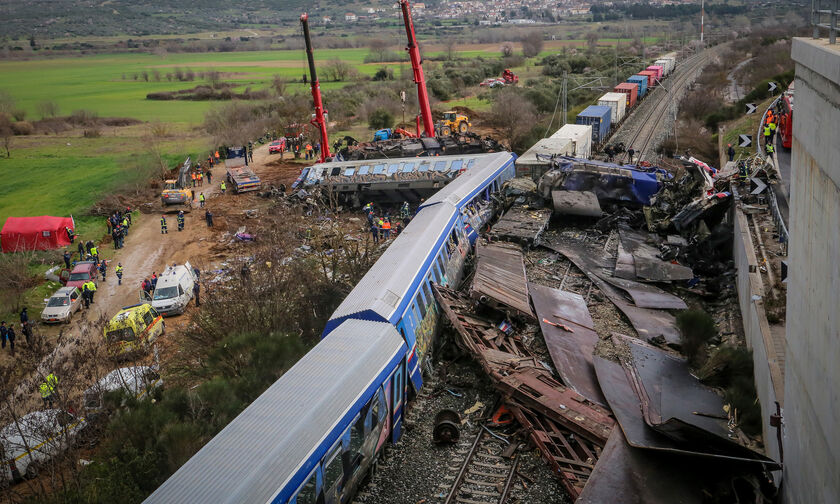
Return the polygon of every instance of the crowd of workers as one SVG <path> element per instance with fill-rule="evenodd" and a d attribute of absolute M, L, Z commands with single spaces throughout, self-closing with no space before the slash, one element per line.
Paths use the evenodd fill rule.
<path fill-rule="evenodd" d="M 410 209 L 408 202 L 404 201 L 401 206 L 398 215 L 392 215 L 389 209 L 382 209 L 382 214 L 377 216 L 375 211 L 376 209 L 373 202 L 366 203 L 363 208 L 374 243 L 379 243 L 380 240 L 387 240 L 400 234 L 411 218 Z"/>

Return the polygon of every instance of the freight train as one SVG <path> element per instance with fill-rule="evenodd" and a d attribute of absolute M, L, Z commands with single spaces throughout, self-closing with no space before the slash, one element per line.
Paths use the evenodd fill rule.
<path fill-rule="evenodd" d="M 677 53 L 669 53 L 657 59 L 654 63 L 638 73 L 631 76 L 624 82 L 617 85 L 612 91 L 605 94 L 599 98 L 597 105 L 589 106 L 576 116 L 576 124 L 592 126 L 591 141 L 592 145 L 603 145 L 611 133 L 641 100 L 676 69 Z"/>
<path fill-rule="evenodd" d="M 166 481 L 144 502 L 151 503 L 185 502 L 307 504 L 339 504 L 348 502 L 384 447 L 400 439 L 405 402 L 423 386 L 422 371 L 429 359 L 439 329 L 440 313 L 432 293 L 432 282 L 453 287 L 462 278 L 466 261 L 480 230 L 494 213 L 492 197 L 514 173 L 515 154 L 504 152 L 471 156 L 475 163 L 419 207 L 416 215 L 335 311 L 323 331 L 322 340 Z M 396 163 L 409 163 L 412 159 L 396 159 Z"/>

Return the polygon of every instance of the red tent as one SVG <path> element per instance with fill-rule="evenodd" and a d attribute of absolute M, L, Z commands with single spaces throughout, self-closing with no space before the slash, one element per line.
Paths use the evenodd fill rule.
<path fill-rule="evenodd" d="M 39 217 L 8 217 L 0 233 L 0 241 L 3 253 L 30 250 L 41 250 L 52 249 L 71 244 L 65 228 L 75 229 L 73 217 L 37 216 Z"/>

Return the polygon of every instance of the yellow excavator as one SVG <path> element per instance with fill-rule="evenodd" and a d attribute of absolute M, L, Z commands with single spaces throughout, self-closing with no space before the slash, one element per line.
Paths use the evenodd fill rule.
<path fill-rule="evenodd" d="M 184 211 L 189 213 L 192 201 L 191 190 L 187 182 L 191 166 L 191 159 L 189 156 L 180 168 L 179 172 L 178 179 L 169 179 L 164 181 L 164 188 L 161 194 L 161 201 L 164 208 L 170 205 L 185 205 Z"/>
<path fill-rule="evenodd" d="M 445 111 L 443 115 L 442 121 L 439 121 L 436 128 L 440 136 L 449 136 L 456 132 L 460 134 L 463 134 L 468 132 L 471 126 L 469 119 L 466 115 L 458 113 L 454 111 Z"/>

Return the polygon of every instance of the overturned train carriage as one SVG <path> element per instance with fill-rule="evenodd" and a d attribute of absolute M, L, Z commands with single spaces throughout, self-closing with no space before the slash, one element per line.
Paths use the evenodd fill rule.
<path fill-rule="evenodd" d="M 306 504 L 337 504 L 349 502 L 381 449 L 401 436 L 404 405 L 411 391 L 422 387 L 421 372 L 438 330 L 439 309 L 432 297 L 431 282 L 454 286 L 463 274 L 466 257 L 471 252 L 479 230 L 493 214 L 492 195 L 500 189 L 504 181 L 513 177 L 515 155 L 508 153 L 496 153 L 476 157 L 473 166 L 423 204 L 402 234 L 391 245 L 334 313 L 326 327 L 320 342 L 208 443 L 144 502 L 151 503 L 193 502 Z"/>

